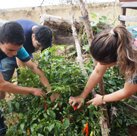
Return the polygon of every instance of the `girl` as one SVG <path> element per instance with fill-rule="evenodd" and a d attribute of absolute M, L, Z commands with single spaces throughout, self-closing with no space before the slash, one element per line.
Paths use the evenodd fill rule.
<path fill-rule="evenodd" d="M 97 64 L 95 68 L 89 78 L 86 85 L 84 90 L 79 96 L 75 97 L 70 97 L 69 101 L 70 105 L 75 106 L 77 103 L 78 107 L 76 108 L 80 108 L 83 103 L 84 100 L 95 86 L 99 83 L 106 71 L 106 70 L 112 66 L 117 65 L 119 66 L 121 72 L 124 74 L 125 78 L 125 83 L 123 88 L 114 92 L 110 94 L 107 94 L 103 96 L 96 94 L 94 98 L 88 101 L 87 104 L 92 104 L 96 106 L 103 104 L 107 102 L 112 102 L 121 100 L 130 96 L 136 92 L 137 92 L 137 62 L 136 60 L 137 56 L 137 52 L 136 48 L 137 48 L 134 44 L 135 42 L 128 30 L 123 26 L 120 25 L 111 30 L 106 30 L 99 34 L 95 36 L 90 47 L 90 51 L 92 56 L 97 62 Z"/>

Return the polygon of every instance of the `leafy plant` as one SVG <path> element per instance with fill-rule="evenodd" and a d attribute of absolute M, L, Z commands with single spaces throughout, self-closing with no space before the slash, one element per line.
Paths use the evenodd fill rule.
<path fill-rule="evenodd" d="M 57 54 L 58 47 L 54 47 L 43 52 L 39 60 L 39 66 L 42 68 L 52 87 L 52 92 L 46 96 L 46 99 L 32 96 L 25 96 L 15 95 L 15 98 L 4 105 L 7 117 L 11 117 L 10 121 L 6 121 L 9 127 L 7 135 L 16 135 L 21 136 L 26 135 L 37 136 L 35 135 L 46 136 L 52 135 L 59 136 L 57 135 L 64 136 L 71 136 L 69 135 L 78 136 L 83 136 L 83 130 L 84 126 L 88 121 L 89 125 L 89 131 L 93 131 L 97 136 L 100 132 L 100 129 L 98 121 L 98 117 L 99 115 L 96 108 L 92 106 L 87 107 L 85 104 L 80 110 L 74 111 L 72 107 L 69 105 L 68 100 L 70 96 L 79 95 L 83 89 L 85 85 L 86 79 L 82 74 L 78 64 L 70 59 L 69 60 L 65 57 Z M 38 76 L 32 73 L 29 69 L 23 68 L 20 73 L 21 73 L 18 79 L 19 85 L 24 86 L 42 87 L 42 85 L 40 84 Z M 51 96 L 56 93 L 60 95 L 60 97 L 54 101 L 51 101 Z M 15 120 L 14 119 L 15 112 L 18 117 L 15 123 L 10 124 L 11 120 Z"/>
<path fill-rule="evenodd" d="M 101 134 L 99 123 L 99 119 L 101 112 L 99 112 L 99 107 L 97 108 L 91 105 L 87 106 L 85 103 L 82 108 L 78 110 L 74 110 L 68 103 L 69 97 L 79 95 L 84 88 L 87 80 L 82 74 L 78 64 L 69 56 L 58 53 L 60 49 L 59 45 L 46 50 L 42 53 L 40 57 L 38 55 L 36 58 L 39 63 L 39 66 L 42 68 L 52 87 L 52 93 L 47 94 L 46 98 L 41 97 L 36 97 L 31 95 L 27 96 L 15 95 L 15 98 L 11 101 L 1 101 L 0 104 L 4 111 L 6 116 L 8 128 L 7 136 L 15 135 L 20 136 L 72 136 L 84 136 L 83 129 L 85 128 L 85 124 L 88 124 L 89 130 L 88 128 L 89 133 L 93 136 L 100 136 Z M 131 124 L 137 121 L 127 113 L 125 107 L 120 103 L 113 103 L 107 104 L 108 107 L 111 126 L 111 136 L 116 136 L 119 130 L 119 136 L 126 136 L 128 133 L 126 128 Z M 105 89 L 106 93 L 110 93 L 119 89 L 122 88 L 124 81 L 123 77 L 119 73 L 117 66 L 108 70 L 104 77 Z M 38 76 L 31 72 L 29 69 L 23 68 L 19 77 L 18 80 L 19 85 L 24 86 L 28 86 L 42 88 L 46 93 L 46 89 L 41 85 Z M 90 75 L 93 69 L 92 62 L 89 58 L 89 61 L 85 63 L 85 68 Z M 112 116 L 112 107 L 116 108 L 118 112 Z M 57 98 L 51 101 L 51 97 L 55 94 L 59 94 Z M 91 99 L 91 95 L 86 99 Z M 96 91 L 98 92 L 98 87 L 96 87 Z M 114 130 L 118 130 L 117 132 Z"/>

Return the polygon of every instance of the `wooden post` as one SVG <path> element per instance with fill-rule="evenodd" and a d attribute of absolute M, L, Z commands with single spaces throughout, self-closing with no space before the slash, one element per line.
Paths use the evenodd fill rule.
<path fill-rule="evenodd" d="M 82 55 L 81 50 L 80 42 L 78 38 L 77 31 L 76 33 L 76 28 L 74 22 L 74 15 L 72 15 L 72 32 L 75 42 L 77 54 L 77 60 L 79 64 L 83 74 L 84 75 L 87 77 L 88 77 L 88 75 L 84 67 Z"/>
<path fill-rule="evenodd" d="M 93 33 L 90 23 L 88 15 L 88 12 L 85 6 L 85 2 L 84 4 L 83 0 L 79 0 L 79 4 L 82 16 L 83 23 L 85 27 L 88 39 L 88 42 L 90 46 L 93 38 Z M 103 113 L 100 118 L 100 123 L 102 136 L 109 136 L 109 131 L 108 126 L 109 122 L 107 110 L 106 106 L 102 106 L 104 107 L 101 107 L 101 112 Z M 100 91 L 104 96 L 105 92 L 104 89 L 103 78 L 99 84 Z"/>
<path fill-rule="evenodd" d="M 88 38 L 88 42 L 90 46 L 93 38 L 93 33 L 90 23 L 87 9 L 85 7 L 85 2 L 84 4 L 83 0 L 79 0 L 79 4 L 82 16 L 81 18 L 83 23 L 85 27 L 86 33 Z"/>

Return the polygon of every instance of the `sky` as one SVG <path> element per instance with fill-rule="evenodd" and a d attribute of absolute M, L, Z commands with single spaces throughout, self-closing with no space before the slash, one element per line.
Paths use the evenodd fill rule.
<path fill-rule="evenodd" d="M 71 1 L 69 0 L 0 0 L 0 9 L 7 9 L 16 8 L 29 7 L 33 7 L 40 6 L 43 1 L 43 6 L 46 5 L 56 5 L 60 3 L 63 4 L 67 1 Z M 116 0 L 85 0 L 88 2 L 103 2 L 114 1 Z M 76 1 L 78 0 L 74 0 L 72 1 Z"/>

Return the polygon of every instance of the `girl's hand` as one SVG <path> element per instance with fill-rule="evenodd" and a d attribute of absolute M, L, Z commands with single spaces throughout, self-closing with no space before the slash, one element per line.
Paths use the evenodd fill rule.
<path fill-rule="evenodd" d="M 87 104 L 91 104 L 95 106 L 98 106 L 106 103 L 104 101 L 104 96 L 97 94 L 96 93 L 95 97 L 87 102 L 85 103 Z"/>
<path fill-rule="evenodd" d="M 76 97 L 70 97 L 69 100 L 69 104 L 73 107 L 77 106 L 77 109 L 79 109 L 82 105 L 84 102 L 84 98 L 80 97 L 82 96 L 78 96 Z"/>

